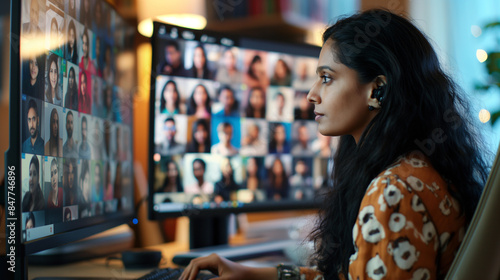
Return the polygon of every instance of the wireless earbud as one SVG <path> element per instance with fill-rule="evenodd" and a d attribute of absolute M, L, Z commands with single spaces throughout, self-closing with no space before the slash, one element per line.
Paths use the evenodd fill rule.
<path fill-rule="evenodd" d="M 385 88 L 385 86 L 379 86 L 379 87 L 373 90 L 372 93 L 372 98 L 378 99 L 379 105 L 381 105 L 384 98 Z"/>

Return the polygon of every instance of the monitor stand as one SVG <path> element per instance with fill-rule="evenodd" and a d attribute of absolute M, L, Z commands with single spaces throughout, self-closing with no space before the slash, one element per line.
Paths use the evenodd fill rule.
<path fill-rule="evenodd" d="M 227 245 L 229 237 L 229 215 L 221 215 L 219 216 L 194 217 L 190 217 L 189 231 L 190 235 L 190 249 L 196 249 L 205 247 L 209 247 L 219 245 Z"/>

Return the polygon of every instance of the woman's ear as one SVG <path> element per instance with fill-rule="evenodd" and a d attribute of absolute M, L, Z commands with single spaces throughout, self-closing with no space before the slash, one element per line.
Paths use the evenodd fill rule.
<path fill-rule="evenodd" d="M 371 83 L 371 91 L 368 98 L 368 102 L 369 108 L 374 108 L 369 110 L 378 109 L 382 107 L 386 92 L 386 88 L 387 80 L 385 76 L 381 75 L 378 75 Z"/>

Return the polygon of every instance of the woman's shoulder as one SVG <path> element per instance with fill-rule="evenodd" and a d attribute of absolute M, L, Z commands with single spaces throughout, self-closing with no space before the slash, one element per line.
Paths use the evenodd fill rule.
<path fill-rule="evenodd" d="M 433 167 L 428 157 L 422 153 L 418 151 L 414 151 L 398 158 L 393 164 L 381 172 L 375 179 L 386 176 L 395 176 L 404 181 L 413 180 L 412 178 L 418 178 L 424 182 L 431 183 L 434 181 L 439 181 L 439 183 L 445 183 L 444 180 L 437 170 Z"/>
<path fill-rule="evenodd" d="M 454 217 L 459 217 L 461 214 L 459 203 L 452 195 L 453 186 L 446 181 L 432 165 L 429 159 L 421 153 L 417 152 L 413 152 L 399 158 L 394 164 L 383 171 L 375 178 L 372 181 L 367 189 L 364 200 L 368 204 L 375 200 L 379 202 L 381 196 L 387 202 L 389 207 L 391 203 L 397 204 L 402 203 L 407 203 L 416 211 L 422 208 L 431 213 L 439 213 L 447 216 L 452 213 Z"/>

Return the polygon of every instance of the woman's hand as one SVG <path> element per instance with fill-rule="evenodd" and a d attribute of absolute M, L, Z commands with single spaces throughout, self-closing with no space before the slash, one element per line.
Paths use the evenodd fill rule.
<path fill-rule="evenodd" d="M 223 280 L 224 279 L 228 280 L 233 279 L 241 280 L 248 279 L 252 279 L 267 280 L 276 279 L 277 275 L 276 268 L 273 267 L 269 268 L 255 268 L 247 267 L 237 263 L 228 260 L 215 254 L 212 254 L 208 256 L 197 258 L 191 261 L 189 265 L 186 267 L 179 280 L 195 280 L 197 275 L 200 270 L 208 270 L 214 274 L 219 276 L 217 279 Z"/>

